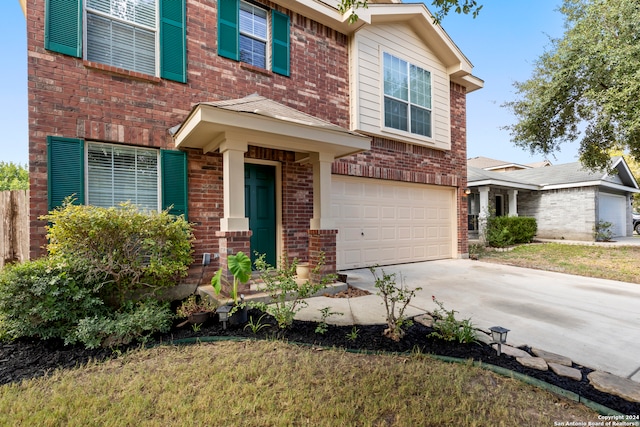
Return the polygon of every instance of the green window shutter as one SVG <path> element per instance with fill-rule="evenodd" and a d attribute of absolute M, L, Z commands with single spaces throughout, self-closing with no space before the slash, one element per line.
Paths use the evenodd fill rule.
<path fill-rule="evenodd" d="M 187 156 L 185 152 L 172 150 L 161 150 L 162 197 L 162 210 L 166 209 L 170 207 L 169 213 L 173 215 L 184 215 L 186 219 L 188 214 L 187 195 Z"/>
<path fill-rule="evenodd" d="M 218 0 L 218 55 L 239 61 L 239 49 L 238 45 L 239 35 L 239 0 Z"/>
<path fill-rule="evenodd" d="M 76 57 L 82 57 L 82 0 L 46 0 L 45 7 L 45 48 L 49 50 Z"/>
<path fill-rule="evenodd" d="M 286 14 L 273 10 L 272 19 L 272 71 L 281 75 L 290 76 L 290 49 L 289 18 Z"/>
<path fill-rule="evenodd" d="M 65 198 L 72 195 L 77 199 L 76 203 L 84 204 L 84 140 L 78 139 L 55 137 L 47 137 L 48 159 L 48 210 L 50 211 L 61 205 Z"/>
<path fill-rule="evenodd" d="M 160 73 L 162 78 L 176 81 L 186 83 L 186 37 L 185 0 L 160 0 Z"/>

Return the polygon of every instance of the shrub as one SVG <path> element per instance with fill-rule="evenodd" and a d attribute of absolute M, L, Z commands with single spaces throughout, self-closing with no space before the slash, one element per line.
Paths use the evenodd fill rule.
<path fill-rule="evenodd" d="M 611 229 L 613 225 L 611 222 L 601 221 L 594 225 L 593 229 L 594 235 L 594 239 L 599 242 L 607 242 L 611 240 L 613 233 Z"/>
<path fill-rule="evenodd" d="M 503 247 L 515 244 L 524 243 L 530 243 L 533 239 L 537 231 L 537 224 L 535 218 L 508 216 L 498 216 L 490 215 L 487 219 L 485 234 L 486 243 L 490 246 L 495 247 Z"/>
<path fill-rule="evenodd" d="M 369 267 L 375 279 L 375 286 L 378 290 L 378 295 L 382 296 L 386 310 L 387 316 L 387 324 L 388 328 L 383 331 L 384 335 L 398 342 L 405 334 L 404 328 L 411 326 L 412 321 L 404 316 L 404 311 L 417 291 L 421 290 L 421 288 L 410 290 L 405 286 L 401 276 L 401 285 L 396 285 L 395 274 L 386 274 L 383 269 L 381 278 L 376 272 L 376 267 Z M 399 308 L 396 312 L 396 303 Z"/>
<path fill-rule="evenodd" d="M 320 283 L 313 283 L 308 279 L 301 283 L 296 282 L 296 276 L 297 258 L 288 263 L 286 253 L 282 258 L 279 266 L 275 268 L 266 263 L 264 253 L 256 259 L 254 264 L 259 273 L 265 287 L 264 291 L 272 298 L 269 304 L 261 303 L 252 303 L 253 306 L 272 315 L 277 321 L 279 328 L 284 329 L 290 327 L 293 322 L 296 313 L 308 304 L 304 299 L 310 297 L 326 287 L 329 282 L 335 279 L 334 275 L 323 276 Z M 317 276 L 324 265 L 324 257 L 321 258 L 311 274 Z"/>
<path fill-rule="evenodd" d="M 460 343 L 472 343 L 476 341 L 475 331 L 472 323 L 470 319 L 458 320 L 455 317 L 456 310 L 451 310 L 447 311 L 444 307 L 443 303 L 439 301 L 432 295 L 432 300 L 440 307 L 431 314 L 435 321 L 433 327 L 435 331 L 428 335 L 448 341 L 457 341 Z"/>
<path fill-rule="evenodd" d="M 84 318 L 79 322 L 76 333 L 77 340 L 84 344 L 86 348 L 109 347 L 126 344 L 136 340 L 145 342 L 152 333 L 169 331 L 172 325 L 173 315 L 168 303 L 162 303 L 155 300 L 148 300 L 135 303 L 129 301 L 123 306 L 122 311 L 116 312 L 109 316 L 96 316 Z"/>
<path fill-rule="evenodd" d="M 123 203 L 119 207 L 105 208 L 72 204 L 70 197 L 62 206 L 42 218 L 50 223 L 47 228 L 49 243 L 48 248 L 50 256 L 68 264 L 76 270 L 86 271 L 89 279 L 98 283 L 117 298 L 121 305 L 131 291 L 145 287 L 152 290 L 173 285 L 175 281 L 187 274 L 187 270 L 192 261 L 192 245 L 193 236 L 190 224 L 182 217 L 175 217 L 165 212 L 141 213 L 131 203 Z"/>
<path fill-rule="evenodd" d="M 56 264 L 44 258 L 5 267 L 0 273 L 0 313 L 4 319 L 2 323 L 7 337 L 11 338 L 28 337 L 38 337 L 43 339 L 56 338 L 62 339 L 67 343 L 75 343 L 75 330 L 79 321 L 88 316 L 102 315 L 106 310 L 101 299 L 97 296 L 92 287 L 85 284 L 81 273 L 73 272 L 65 264 Z"/>

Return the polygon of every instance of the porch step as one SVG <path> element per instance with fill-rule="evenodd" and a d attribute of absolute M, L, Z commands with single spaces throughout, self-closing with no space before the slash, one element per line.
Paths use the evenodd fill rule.
<path fill-rule="evenodd" d="M 260 283 L 254 283 L 251 284 L 250 292 L 244 294 L 245 298 L 245 302 L 257 302 L 270 303 L 272 298 L 265 292 L 261 291 Z M 231 301 L 228 297 L 216 294 L 212 286 L 210 285 L 202 285 L 197 287 L 197 293 L 202 297 L 207 297 L 212 299 L 220 305 L 226 304 Z M 332 295 L 347 290 L 348 286 L 347 283 L 339 282 L 331 283 L 325 288 L 310 297 L 321 296 L 325 294 L 329 294 Z M 299 283 L 304 282 L 301 279 Z M 287 298 L 288 301 L 291 298 Z"/>

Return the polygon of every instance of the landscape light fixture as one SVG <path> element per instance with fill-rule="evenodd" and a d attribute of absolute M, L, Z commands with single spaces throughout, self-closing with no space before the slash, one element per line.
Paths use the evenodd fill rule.
<path fill-rule="evenodd" d="M 218 307 L 216 311 L 218 313 L 219 319 L 223 324 L 223 329 L 226 330 L 226 325 L 229 318 L 229 313 L 232 308 L 232 307 L 228 305 L 225 305 Z"/>
<path fill-rule="evenodd" d="M 507 334 L 510 330 L 500 326 L 494 326 L 489 328 L 490 332 L 491 331 L 493 342 L 497 344 L 497 355 L 500 356 L 501 354 L 501 345 L 506 343 Z"/>

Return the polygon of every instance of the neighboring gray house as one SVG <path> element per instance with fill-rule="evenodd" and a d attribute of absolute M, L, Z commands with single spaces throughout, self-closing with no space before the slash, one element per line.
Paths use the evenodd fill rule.
<path fill-rule="evenodd" d="M 611 223 L 613 237 L 632 236 L 632 201 L 633 193 L 640 193 L 636 180 L 622 157 L 612 158 L 613 173 L 597 173 L 584 169 L 581 163 L 577 162 L 552 166 L 547 164 L 542 167 L 535 167 L 524 165 L 519 169 L 501 172 L 468 166 L 468 187 L 471 192 L 468 197 L 469 231 L 469 239 L 478 238 L 484 218 L 491 209 L 498 215 L 516 215 L 536 218 L 538 227 L 538 238 L 594 241 L 594 225 L 601 221 Z"/>

